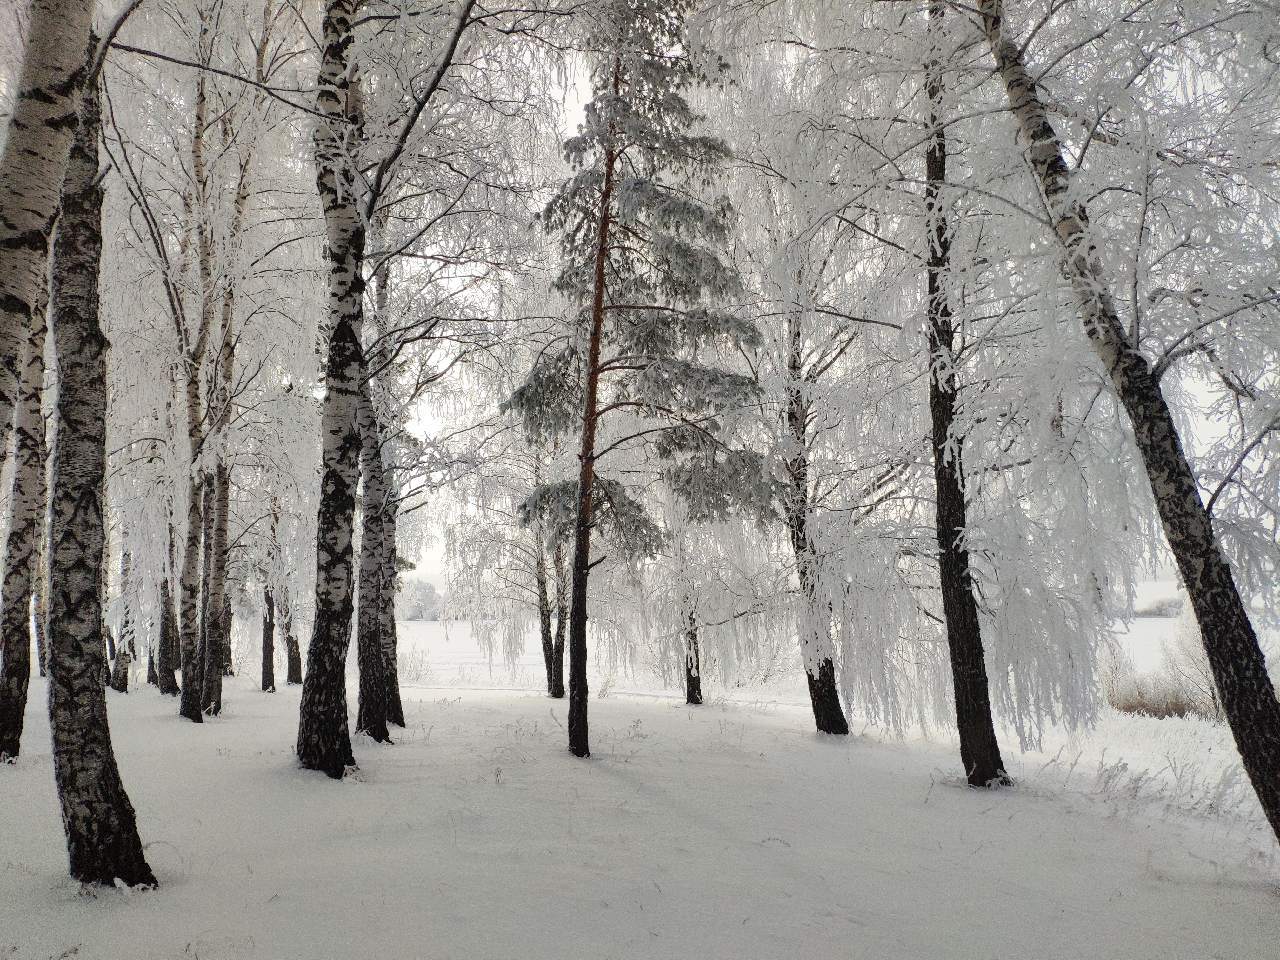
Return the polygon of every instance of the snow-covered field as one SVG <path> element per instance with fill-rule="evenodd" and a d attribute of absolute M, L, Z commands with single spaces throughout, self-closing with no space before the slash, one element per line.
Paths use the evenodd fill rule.
<path fill-rule="evenodd" d="M 751 960 L 819 958 L 1264 958 L 1280 950 L 1280 870 L 1253 801 L 1241 788 L 1228 735 L 1213 724 L 1108 715 L 1093 734 L 1014 759 L 1018 788 L 989 795 L 960 787 L 949 739 L 894 741 L 867 727 L 848 740 L 817 737 L 802 702 L 721 699 L 695 710 L 673 698 L 615 691 L 592 702 L 593 758 L 577 761 L 564 750 L 565 707 L 530 690 L 477 688 L 519 681 L 499 666 L 490 678 L 483 653 L 461 632 L 408 624 L 405 649 L 421 648 L 441 686 L 405 688 L 409 727 L 392 747 L 357 740 L 360 776 L 342 783 L 296 769 L 291 761 L 298 689 L 261 695 L 246 676 L 230 682 L 225 716 L 193 729 L 151 688 L 110 700 L 118 756 L 160 890 L 85 894 L 67 879 L 39 680 L 35 681 L 26 750 L 18 765 L 0 769 L 0 958 L 397 958 L 507 960 L 700 957 Z"/>

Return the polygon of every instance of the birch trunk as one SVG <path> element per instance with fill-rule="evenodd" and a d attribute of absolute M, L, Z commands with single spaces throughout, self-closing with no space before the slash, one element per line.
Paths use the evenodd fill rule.
<path fill-rule="evenodd" d="M 953 317 L 947 293 L 950 268 L 950 232 L 940 193 L 947 177 L 947 143 L 943 112 L 943 89 L 939 47 L 944 6 L 942 0 L 931 0 L 928 14 L 932 56 L 926 67 L 926 91 L 932 137 L 925 152 L 926 178 L 925 201 L 928 222 L 927 317 L 928 356 L 930 365 L 929 392 L 936 499 L 936 530 L 940 584 L 951 666 L 962 764 L 970 786 L 983 787 L 1008 783 L 993 722 L 983 644 L 968 550 L 964 542 L 967 520 L 960 438 L 955 433 L 957 386 Z"/>
<path fill-rule="evenodd" d="M 810 411 L 804 389 L 802 322 L 797 316 L 789 320 L 788 371 L 790 379 L 786 412 L 786 425 L 794 451 L 787 463 L 789 490 L 785 505 L 785 520 L 795 559 L 802 606 L 799 637 L 812 709 L 817 731 L 844 736 L 849 732 L 836 681 L 830 612 L 819 595 L 818 582 L 819 576 L 817 551 L 809 528 L 810 468 L 808 455 Z"/>
<path fill-rule="evenodd" d="M 212 516 L 207 519 L 206 564 L 208 572 L 205 602 L 205 648 L 204 652 L 201 697 L 201 707 L 205 714 L 215 716 L 222 711 L 222 682 L 225 668 L 229 660 L 229 641 L 230 623 L 225 613 L 226 599 L 226 581 L 229 511 L 229 471 L 225 463 L 219 462 L 215 469 L 211 495 L 206 502 Z"/>
<path fill-rule="evenodd" d="M 128 693 L 129 672 L 136 655 L 132 614 L 131 555 L 126 547 L 121 553 L 121 580 L 120 591 L 121 619 L 117 653 L 113 667 L 109 684 L 113 690 L 122 693 Z"/>
<path fill-rule="evenodd" d="M 383 656 L 387 722 L 405 728 L 405 722 L 398 680 L 398 643 L 395 610 L 396 589 L 399 575 L 397 537 L 398 488 L 394 467 L 396 438 L 393 425 L 379 422 L 382 441 L 380 458 L 378 464 L 383 473 L 382 485 L 386 492 L 383 501 L 381 526 L 384 542 L 379 580 L 378 611 L 381 625 L 380 633 Z M 390 266 L 385 260 L 375 272 L 375 331 L 383 352 L 390 350 L 390 332 L 388 318 Z M 389 373 L 384 371 L 371 378 L 369 386 L 374 415 L 378 415 L 380 399 L 387 398 L 388 385 L 384 382 Z M 374 218 L 381 231 L 385 223 L 385 215 Z M 381 362 L 369 365 L 381 367 Z"/>
<path fill-rule="evenodd" d="M 173 605 L 173 599 L 167 571 L 159 585 L 159 595 L 161 608 L 159 616 L 160 626 L 156 657 L 157 686 L 162 694 L 176 696 L 179 692 L 175 671 L 175 655 L 178 651 L 179 644 L 177 620 Z"/>
<path fill-rule="evenodd" d="M 701 682 L 701 662 L 697 620 L 695 611 L 690 604 L 687 615 L 684 639 L 684 666 L 686 701 L 687 705 L 701 705 L 703 701 Z"/>
<path fill-rule="evenodd" d="M 47 537 L 47 488 L 46 491 L 46 502 L 42 508 L 41 521 L 43 527 L 36 546 L 35 575 L 32 616 L 39 673 L 41 677 L 47 676 L 48 650 L 46 631 L 46 616 L 48 588 Z M 42 429 L 40 433 L 41 449 L 41 460 L 47 481 L 48 458 Z"/>
<path fill-rule="evenodd" d="M 86 53 L 95 5 L 94 0 L 31 0 L 24 56 L 0 161 L 0 468 L 6 458 L 21 373 L 19 366 L 37 302 L 46 288 L 50 233 L 58 208 L 86 70 Z"/>
<path fill-rule="evenodd" d="M 358 416 L 362 440 L 361 457 L 362 527 L 360 557 L 357 638 L 357 653 L 359 676 L 359 693 L 356 729 L 378 742 L 391 742 L 387 727 L 387 683 L 385 655 L 382 639 L 383 618 L 380 610 L 382 598 L 381 578 L 386 566 L 384 555 L 387 545 L 384 527 L 384 509 L 387 497 L 382 459 L 381 438 L 376 415 L 367 385 L 360 388 Z"/>
<path fill-rule="evenodd" d="M 0 608 L 0 762 L 18 757 L 30 675 L 31 653 L 31 603 L 40 570 L 37 545 L 45 531 L 46 493 L 44 425 L 42 406 L 46 328 L 44 297 L 39 297 L 33 314 L 31 329 L 24 352 L 14 421 L 15 447 L 8 533 Z"/>
<path fill-rule="evenodd" d="M 62 195 L 62 213 L 53 253 L 51 317 L 58 373 L 57 414 L 51 485 L 49 567 L 52 584 L 48 613 L 49 673 L 48 695 L 55 775 L 67 838 L 71 876 L 86 883 L 153 885 L 157 882 L 144 857 L 133 810 L 120 779 L 113 752 L 100 673 L 103 637 L 101 578 L 104 531 L 102 507 L 106 460 L 106 342 L 98 321 L 98 277 L 102 247 L 101 218 L 102 192 L 98 179 L 99 104 L 96 90 L 85 96 Z"/>
<path fill-rule="evenodd" d="M 339 779 L 354 763 L 347 721 L 345 671 L 353 608 L 353 525 L 361 440 L 357 418 L 362 362 L 364 224 L 357 205 L 356 179 L 350 158 L 359 137 L 358 89 L 351 76 L 347 54 L 354 40 L 353 20 L 357 0 L 326 0 L 323 22 L 323 50 L 317 82 L 317 124 L 314 137 L 318 189 L 325 219 L 328 277 L 328 324 L 330 328 L 322 417 L 322 473 L 317 528 L 316 594 L 313 632 L 304 676 L 296 754 L 301 765 Z"/>
<path fill-rule="evenodd" d="M 400 727 L 405 728 L 405 720 L 398 680 L 398 643 L 395 610 L 396 587 L 398 580 L 396 531 L 398 502 L 395 494 L 394 471 L 384 463 L 384 485 L 388 492 L 383 515 L 383 533 L 386 545 L 383 552 L 384 566 L 380 579 L 381 599 L 379 607 L 385 671 L 387 710 L 387 721 Z"/>
<path fill-rule="evenodd" d="M 1130 419 L 1165 532 L 1195 613 L 1217 690 L 1245 768 L 1273 830 L 1280 839 L 1280 708 L 1258 641 L 1227 560 L 1220 547 L 1155 370 L 1126 334 L 1100 260 L 1088 237 L 1089 219 L 1083 202 L 1071 196 L 1070 176 L 1060 141 L 1017 43 L 1003 30 L 1003 4 L 997 0 L 980 0 L 977 8 L 1022 141 L 1064 251 L 1063 270 L 1079 302 L 1084 329 Z"/>
<path fill-rule="evenodd" d="M 289 592 L 287 586 L 282 586 L 280 600 L 286 651 L 286 685 L 302 685 L 303 679 L 300 646 L 293 629 L 292 608 L 289 599 Z"/>

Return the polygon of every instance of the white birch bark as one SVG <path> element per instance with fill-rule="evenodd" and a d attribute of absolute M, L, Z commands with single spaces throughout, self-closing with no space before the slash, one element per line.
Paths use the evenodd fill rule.
<path fill-rule="evenodd" d="M 33 0 L 29 13 L 25 56 L 0 165 L 0 467 L 6 455 L 20 375 L 19 363 L 39 291 L 45 286 L 50 231 L 56 214 L 75 126 L 80 93 L 87 67 L 86 51 L 90 35 L 95 0 Z"/>

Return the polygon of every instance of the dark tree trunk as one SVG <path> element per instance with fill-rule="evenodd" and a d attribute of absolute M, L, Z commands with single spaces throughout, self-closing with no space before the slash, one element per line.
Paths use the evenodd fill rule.
<path fill-rule="evenodd" d="M 591 534 L 593 518 L 598 396 L 604 318 L 609 234 L 612 217 L 611 209 L 616 155 L 610 146 L 606 151 L 596 244 L 589 341 L 585 369 L 585 393 L 581 441 L 577 512 L 575 517 L 568 646 L 570 666 L 568 728 L 570 752 L 579 757 L 589 757 L 587 661 L 588 590 Z"/>
<path fill-rule="evenodd" d="M 387 675 L 382 633 L 383 626 L 381 577 L 386 567 L 383 554 L 387 547 L 384 525 L 384 509 L 388 493 L 384 486 L 385 476 L 382 463 L 381 436 L 375 410 L 366 385 L 360 391 L 358 416 L 362 440 L 361 457 L 362 528 L 358 588 L 357 652 L 359 683 L 356 729 L 378 742 L 391 742 L 387 726 Z"/>
<path fill-rule="evenodd" d="M 33 599 L 33 627 L 36 643 L 37 660 L 40 676 L 44 678 L 47 674 L 48 652 L 46 633 L 46 619 L 48 588 L 47 549 L 47 535 L 41 535 L 39 542 L 38 556 Z M 42 457 L 42 463 L 47 458 Z"/>
<path fill-rule="evenodd" d="M 220 624 L 221 630 L 223 665 L 222 671 L 224 677 L 234 676 L 234 669 L 232 643 L 232 637 L 234 622 L 233 609 L 230 596 L 224 593 L 223 606 L 223 613 Z"/>
<path fill-rule="evenodd" d="M 206 508 L 213 516 L 206 522 L 205 599 L 205 654 L 203 664 L 201 706 L 206 715 L 217 716 L 222 709 L 222 682 L 229 662 L 230 630 L 231 626 L 226 588 L 230 474 L 225 463 L 218 463 L 215 469 L 211 496 L 206 501 Z"/>
<path fill-rule="evenodd" d="M 203 722 L 201 700 L 203 649 L 203 617 L 200 609 L 201 587 L 201 545 L 204 526 L 203 507 L 207 482 L 197 475 L 190 481 L 186 539 L 179 588 L 182 613 L 180 629 L 181 663 L 182 678 L 179 714 L 195 723 Z"/>
<path fill-rule="evenodd" d="M 265 586 L 263 591 L 264 599 L 264 610 L 262 624 L 262 655 L 261 688 L 264 692 L 275 692 L 274 663 L 275 606 L 273 594 L 270 586 Z"/>
<path fill-rule="evenodd" d="M 939 61 L 940 27 L 945 7 L 942 0 L 931 0 L 929 7 L 931 59 L 926 66 L 926 85 L 933 136 L 926 150 L 926 210 L 929 221 L 928 302 L 929 396 L 936 498 L 936 530 L 941 593 L 951 666 L 962 764 L 969 784 L 978 788 L 1011 783 L 1005 771 L 993 722 L 984 652 L 969 556 L 964 540 L 967 524 L 961 444 L 954 428 L 958 386 L 955 369 L 954 325 L 947 292 L 950 263 L 950 232 L 940 193 L 947 176 L 947 142 L 942 116 L 942 70 Z"/>
<path fill-rule="evenodd" d="M 698 629 L 695 613 L 691 610 L 688 615 L 685 636 L 685 651 L 684 655 L 686 702 L 690 705 L 701 705 L 703 701 L 701 681 L 701 664 Z"/>
<path fill-rule="evenodd" d="M 131 555 L 128 549 L 124 547 L 121 554 L 121 579 L 120 594 L 121 616 L 119 646 L 111 675 L 110 687 L 117 692 L 124 693 L 128 692 L 130 670 L 136 655 L 132 614 L 132 570 Z"/>
<path fill-rule="evenodd" d="M 286 685 L 301 685 L 303 681 L 302 664 L 299 643 L 293 629 L 292 609 L 286 605 L 283 624 L 286 653 Z M 287 589 L 285 594 L 287 598 Z"/>
<path fill-rule="evenodd" d="M 552 554 L 555 577 L 555 610 L 556 614 L 555 631 L 552 653 L 550 697 L 560 699 L 565 698 L 564 667 L 567 622 L 568 618 L 568 585 L 562 544 L 556 543 Z"/>
<path fill-rule="evenodd" d="M 177 695 L 179 690 L 176 678 L 174 665 L 180 642 L 178 635 L 177 620 L 167 574 L 162 577 L 159 592 L 161 608 L 160 613 L 160 629 L 156 659 L 157 686 L 163 695 Z"/>
<path fill-rule="evenodd" d="M 809 531 L 809 462 L 808 455 L 810 411 L 804 390 L 803 341 L 799 317 L 791 317 L 789 334 L 787 426 L 795 451 L 787 463 L 790 488 L 785 506 L 788 531 L 795 558 L 802 602 L 805 606 L 800 639 L 812 709 L 817 730 L 826 734 L 847 735 L 849 731 L 836 682 L 829 610 L 818 594 L 818 553 Z"/>
<path fill-rule="evenodd" d="M 23 354 L 13 428 L 15 434 L 11 507 L 0 604 L 0 762 L 18 757 L 28 694 L 31 660 L 31 607 L 40 573 L 40 559 L 37 545 L 43 534 L 46 500 L 44 421 L 42 412 L 43 362 L 46 331 L 46 296 L 39 297 L 32 313 L 32 326 Z"/>
<path fill-rule="evenodd" d="M 157 673 L 155 651 L 153 647 L 148 650 L 146 674 L 146 684 L 159 687 L 158 671 Z"/>
<path fill-rule="evenodd" d="M 545 667 L 547 690 L 549 695 L 554 696 L 555 682 L 555 656 L 552 617 L 552 602 L 549 595 L 547 569 L 543 537 L 539 534 L 536 538 L 535 583 L 538 607 L 540 637 Z"/>
<path fill-rule="evenodd" d="M 98 274 L 102 248 L 101 219 L 102 190 L 98 177 L 99 108 L 96 89 L 85 96 L 63 192 L 61 219 L 53 250 L 51 315 L 58 370 L 57 418 L 52 469 L 49 560 L 51 590 L 48 615 L 49 671 L 49 707 L 55 774 L 68 844 L 71 876 L 86 883 L 153 885 L 157 882 L 143 855 L 134 814 L 115 764 L 100 673 L 103 629 L 101 572 L 105 537 L 102 509 L 106 461 L 106 341 L 98 322 Z"/>

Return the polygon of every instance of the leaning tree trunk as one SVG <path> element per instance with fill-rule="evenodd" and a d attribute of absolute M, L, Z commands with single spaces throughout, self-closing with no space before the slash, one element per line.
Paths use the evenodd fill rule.
<path fill-rule="evenodd" d="M 365 227 L 357 205 L 355 172 L 351 163 L 351 138 L 359 133 L 358 99 L 348 62 L 356 0 L 326 0 L 323 22 L 323 50 L 317 83 L 317 121 L 314 137 L 318 189 L 325 218 L 328 283 L 329 340 L 322 411 L 322 477 L 318 511 L 314 622 L 302 692 L 296 754 L 301 765 L 339 779 L 354 763 L 348 726 L 345 672 L 353 608 L 353 526 L 361 441 L 357 417 L 363 362 L 360 339 L 363 321 Z"/>
<path fill-rule="evenodd" d="M 980 0 L 977 7 L 1022 140 L 1064 253 L 1063 270 L 1079 302 L 1084 329 L 1130 419 L 1166 535 L 1194 610 L 1218 694 L 1245 768 L 1271 826 L 1280 839 L 1280 709 L 1260 646 L 1227 560 L 1219 544 L 1155 370 L 1126 334 L 1098 255 L 1088 238 L 1089 220 L 1083 201 L 1074 196 L 1062 146 L 1017 43 L 1004 33 L 1000 0 Z"/>
<path fill-rule="evenodd" d="M 701 681 L 701 663 L 698 626 L 695 612 L 691 605 L 688 612 L 684 637 L 684 665 L 686 700 L 688 705 L 701 705 L 703 701 Z"/>
<path fill-rule="evenodd" d="M 942 0 L 931 0 L 929 7 L 929 32 L 933 48 L 926 69 L 926 89 L 932 138 L 927 147 L 925 201 L 928 220 L 927 309 L 928 315 L 929 397 L 936 496 L 936 527 L 940 584 L 952 674 L 962 764 L 970 784 L 976 788 L 1008 783 L 993 722 L 983 644 L 968 551 L 964 541 L 967 521 L 960 439 L 954 434 L 958 386 L 955 368 L 954 324 L 946 289 L 950 270 L 950 232 L 940 193 L 947 177 L 947 144 L 942 112 L 941 22 L 945 8 Z"/>
<path fill-rule="evenodd" d="M 275 693 L 274 654 L 275 610 L 274 597 L 270 586 L 266 585 L 263 590 L 264 608 L 262 623 L 262 646 L 261 691 Z"/>
<path fill-rule="evenodd" d="M 96 89 L 85 96 L 62 198 L 62 213 L 53 252 L 51 314 L 58 373 L 58 396 L 51 488 L 49 567 L 52 584 L 48 610 L 49 676 L 48 692 L 55 775 L 67 838 L 71 875 L 85 883 L 153 885 L 157 882 L 144 857 L 133 810 L 118 773 L 109 732 L 105 693 L 101 684 L 102 610 L 101 573 L 105 538 L 102 508 L 106 460 L 106 342 L 98 321 L 98 277 L 102 247 L 101 220 L 102 191 L 98 178 L 99 107 Z"/>
<path fill-rule="evenodd" d="M 31 657 L 31 601 L 40 571 L 37 544 L 42 539 L 46 505 L 45 447 L 42 396 L 46 327 L 44 302 L 38 302 L 32 316 L 32 327 L 24 353 L 14 425 L 15 446 L 8 535 L 0 603 L 0 761 L 18 757 L 28 692 Z"/>
<path fill-rule="evenodd" d="M 384 508 L 388 493 L 384 485 L 385 476 L 382 465 L 381 436 L 367 384 L 360 387 L 358 418 L 362 440 L 360 460 L 362 504 L 362 523 L 358 591 L 357 653 L 359 677 L 359 690 L 356 729 L 378 742 L 391 742 L 387 726 L 387 692 L 385 654 L 382 639 L 383 620 L 380 609 L 383 594 L 380 581 L 386 565 L 384 555 L 387 545 L 384 527 Z"/>
<path fill-rule="evenodd" d="M 790 318 L 788 363 L 789 383 L 786 424 L 795 451 L 787 464 L 789 488 L 785 505 L 786 522 L 796 564 L 803 612 L 799 634 L 811 704 L 817 730 L 827 734 L 847 735 L 849 731 L 836 680 L 829 611 L 819 595 L 818 557 L 809 526 L 809 478 L 808 435 L 810 412 L 804 389 L 802 330 L 799 317 Z"/>
<path fill-rule="evenodd" d="M 21 374 L 19 366 L 33 320 L 33 312 L 46 286 L 50 231 L 58 208 L 86 70 L 85 54 L 96 4 L 91 0 L 32 0 L 28 13 L 25 49 L 0 161 L 0 467 L 6 458 Z"/>

